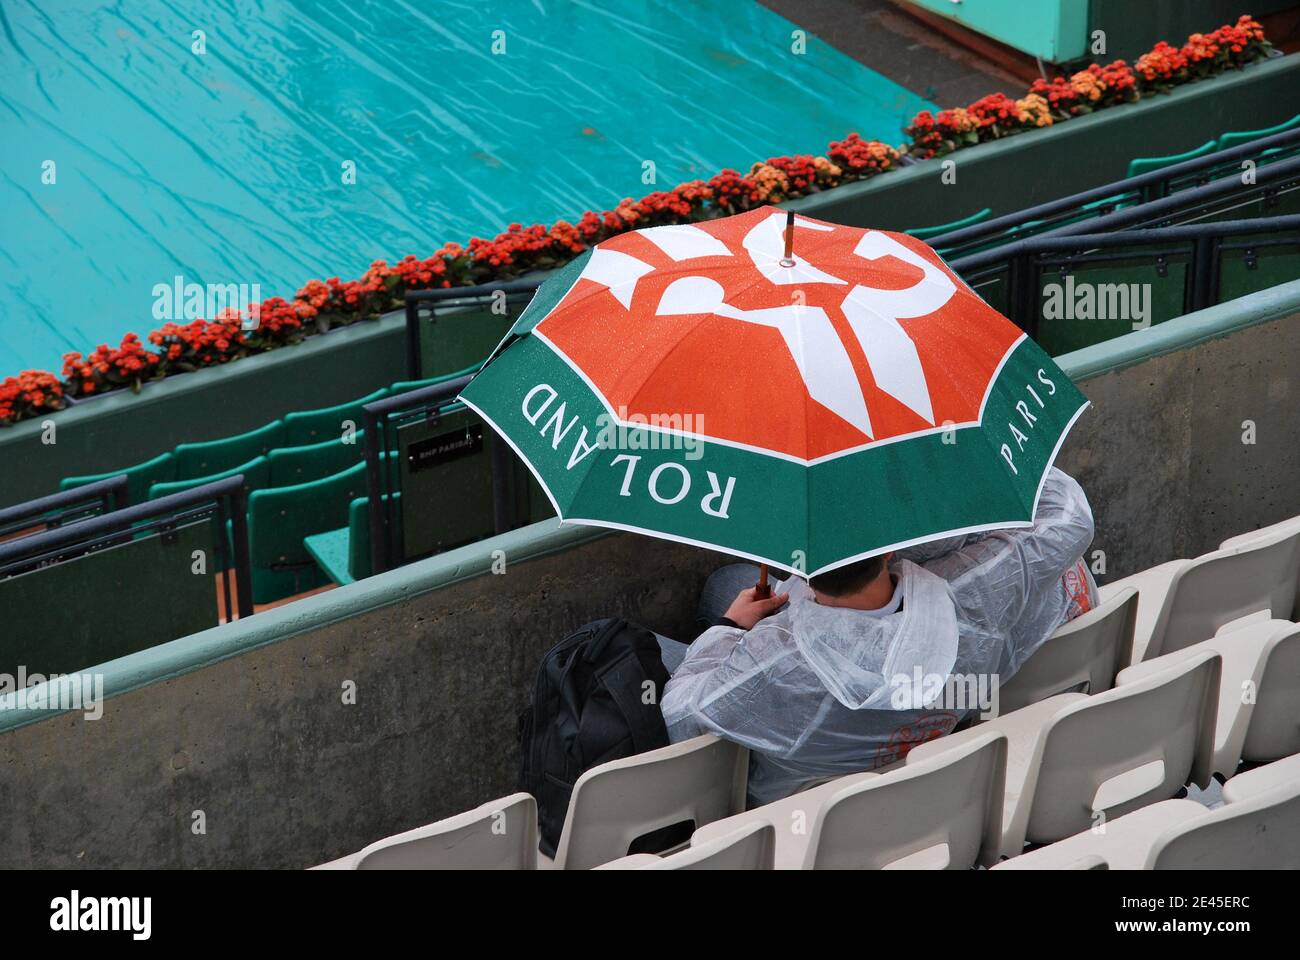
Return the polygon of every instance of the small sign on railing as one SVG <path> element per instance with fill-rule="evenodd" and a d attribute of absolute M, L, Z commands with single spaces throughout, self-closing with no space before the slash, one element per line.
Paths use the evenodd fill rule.
<path fill-rule="evenodd" d="M 413 473 L 428 469 L 479 452 L 483 449 L 484 436 L 482 423 L 470 424 L 466 428 L 434 436 L 411 444 L 407 450 L 407 459 L 409 470 Z"/>

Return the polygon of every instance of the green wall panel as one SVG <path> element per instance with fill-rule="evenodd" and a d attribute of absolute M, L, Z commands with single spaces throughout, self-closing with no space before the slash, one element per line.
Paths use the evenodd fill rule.
<path fill-rule="evenodd" d="M 0 581 L 0 671 L 15 675 L 20 664 L 30 674 L 72 673 L 217 625 L 218 619 L 217 593 L 214 572 L 218 567 L 209 520 L 180 527 L 168 543 L 155 534 Z M 193 551 L 205 550 L 207 574 L 193 573 Z"/>

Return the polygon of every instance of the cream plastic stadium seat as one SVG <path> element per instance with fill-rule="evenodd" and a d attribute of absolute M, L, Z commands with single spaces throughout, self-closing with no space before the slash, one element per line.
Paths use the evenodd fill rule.
<path fill-rule="evenodd" d="M 1233 536 L 1223 541 L 1220 545 L 1220 549 L 1230 549 L 1245 545 L 1259 539 L 1279 534 L 1300 532 L 1300 516 L 1296 516 L 1262 528 Z"/>
<path fill-rule="evenodd" d="M 1286 784 L 1300 784 L 1300 753 L 1293 755 L 1239 774 L 1224 785 L 1223 796 L 1225 803 L 1230 804 L 1245 800 Z"/>
<path fill-rule="evenodd" d="M 1146 865 L 1150 869 L 1300 869 L 1300 778 L 1211 811 L 1199 819 L 1171 828 L 1155 840 Z"/>
<path fill-rule="evenodd" d="M 1069 869 L 1086 870 L 1090 871 L 1095 870 L 1109 870 L 1109 866 L 1106 860 L 1102 857 L 1098 855 L 1088 855 L 1081 858 L 1071 865 Z"/>
<path fill-rule="evenodd" d="M 666 858 L 653 854 L 640 853 L 629 855 L 592 868 L 596 870 L 629 870 L 642 869 L 661 862 Z"/>
<path fill-rule="evenodd" d="M 997 730 L 1007 736 L 1009 745 L 1002 830 L 1002 855 L 1018 856 L 1026 843 L 1052 843 L 1090 827 L 1099 813 L 1111 819 L 1177 793 L 1189 780 L 1203 787 L 1209 783 L 1221 659 L 1209 650 L 1182 660 L 1138 682 L 1092 696 L 1063 694 L 913 748 L 906 759 L 909 765 L 948 751 L 980 733 Z"/>
<path fill-rule="evenodd" d="M 1229 538 L 1220 544 L 1220 550 L 1238 548 L 1275 535 L 1300 534 L 1300 515 L 1274 524 Z M 1279 619 L 1288 619 L 1295 622 L 1300 622 L 1300 580 L 1298 580 L 1295 602 L 1290 615 L 1280 611 L 1273 614 Z"/>
<path fill-rule="evenodd" d="M 1141 680 L 1173 664 L 1207 650 L 1217 653 L 1222 659 L 1212 770 L 1226 779 L 1233 776 L 1240 762 L 1268 762 L 1300 752 L 1300 626 L 1286 621 L 1270 620 L 1229 629 L 1196 645 L 1124 669 L 1115 680 L 1118 687 Z"/>
<path fill-rule="evenodd" d="M 1099 599 L 1104 603 L 1116 596 L 1122 590 L 1132 588 L 1138 590 L 1139 602 L 1135 623 L 1134 646 L 1129 662 L 1139 661 L 1152 633 L 1175 574 L 1194 561 L 1187 559 L 1174 559 L 1123 578 L 1098 586 Z"/>
<path fill-rule="evenodd" d="M 534 798 L 526 793 L 517 793 L 458 815 L 377 841 L 357 853 L 314 869 L 534 869 L 537 861 L 537 808 Z"/>
<path fill-rule="evenodd" d="M 999 713 L 1006 713 L 1061 693 L 1074 691 L 1095 694 L 1112 688 L 1117 672 L 1129 663 L 1138 598 L 1136 589 L 1126 588 L 1118 591 L 1096 608 L 1063 625 L 1038 648 L 1006 684 L 1000 685 L 997 700 Z"/>
<path fill-rule="evenodd" d="M 1099 591 L 1103 600 L 1113 597 L 1116 591 L 1129 586 L 1138 588 L 1140 600 L 1135 631 L 1133 663 L 1151 659 L 1211 638 L 1222 627 L 1247 616 L 1267 612 L 1280 619 L 1289 618 L 1295 606 L 1297 585 L 1300 580 L 1300 529 L 1281 524 L 1277 530 L 1191 560 L 1173 561 L 1107 585 Z"/>
<path fill-rule="evenodd" d="M 1007 744 L 1004 735 L 990 731 L 971 738 L 970 742 L 924 762 L 910 763 L 876 778 L 840 788 L 818 810 L 811 826 L 804 869 L 887 869 L 894 868 L 969 869 L 978 864 L 990 867 L 999 857 Z"/>
<path fill-rule="evenodd" d="M 1013 858 L 995 866 L 993 870 L 1053 870 L 1104 869 L 1095 865 L 1100 860 L 1106 869 L 1119 870 L 1142 869 L 1146 864 L 1153 842 L 1171 828 L 1195 821 L 1205 816 L 1207 809 L 1196 801 L 1175 799 L 1152 804 L 1120 817 L 1108 820 L 1075 835 Z"/>
<path fill-rule="evenodd" d="M 737 830 L 757 824 L 768 824 L 774 827 L 776 840 L 774 868 L 779 870 L 800 869 L 806 852 L 810 825 L 817 809 L 840 789 L 847 785 L 880 778 L 882 774 L 865 771 L 823 782 L 792 795 L 698 829 L 691 839 L 692 846 L 712 842 Z"/>
<path fill-rule="evenodd" d="M 700 844 L 694 844 L 679 852 L 665 857 L 643 854 L 632 855 L 601 866 L 595 869 L 707 870 L 773 870 L 775 845 L 775 829 L 770 823 L 753 822 L 736 830 Z"/>
<path fill-rule="evenodd" d="M 999 843 L 1006 742 L 1002 734 L 981 732 L 962 745 L 926 764 L 904 764 L 879 774 L 867 772 L 839 778 L 697 831 L 691 846 L 712 842 L 743 825 L 766 823 L 776 828 L 776 869 L 877 869 L 889 866 L 962 869 L 996 860 Z"/>
<path fill-rule="evenodd" d="M 993 869 L 1082 869 L 1082 862 L 1099 858 L 1113 869 L 1294 869 L 1300 866 L 1300 777 L 1243 800 L 1211 810 L 1191 800 L 1173 800 L 1155 804 L 1106 823 L 1101 831 L 1090 830 L 1002 863 Z"/>
<path fill-rule="evenodd" d="M 744 810 L 747 781 L 748 753 L 743 747 L 707 734 L 688 741 L 600 765 L 585 772 L 575 784 L 553 864 L 556 869 L 588 869 L 626 856 L 633 841 L 649 832 L 692 820 L 697 828 Z"/>

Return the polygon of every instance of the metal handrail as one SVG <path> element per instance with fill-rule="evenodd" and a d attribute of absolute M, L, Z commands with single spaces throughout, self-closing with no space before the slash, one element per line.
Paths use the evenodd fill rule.
<path fill-rule="evenodd" d="M 1266 234 L 1277 235 L 1290 231 L 1300 231 L 1300 215 L 1286 215 L 1278 217 L 1215 221 L 1134 231 L 1099 234 L 1058 234 L 1029 238 L 954 262 L 953 266 L 968 283 L 978 279 L 972 275 L 995 267 L 1007 273 L 1012 319 L 1033 337 L 1037 335 L 1037 315 L 1029 303 L 1037 296 L 1037 271 L 1030 262 L 1039 255 L 1069 251 L 1143 247 L 1190 241 L 1189 292 L 1185 304 L 1189 312 L 1211 306 L 1217 297 L 1220 264 L 1218 253 L 1225 239 L 1235 235 Z M 1300 233 L 1295 240 L 1273 240 L 1260 243 L 1300 242 Z"/>
<path fill-rule="evenodd" d="M 1187 174 L 1215 168 L 1233 160 L 1260 154 L 1266 150 L 1295 143 L 1300 145 L 1300 127 L 1205 156 L 1189 160 L 1134 177 L 1119 180 L 1100 186 L 931 238 L 930 246 L 950 248 L 974 240 L 989 238 L 1027 221 L 1047 219 L 1058 213 L 1070 212 L 1087 203 L 1138 190 L 1156 183 L 1163 184 Z M 1183 191 L 1180 196 L 1193 191 Z"/>
<path fill-rule="evenodd" d="M 26 523 L 48 522 L 46 515 L 54 511 L 62 510 L 66 513 L 79 506 L 89 506 L 89 501 L 98 500 L 103 513 L 129 506 L 129 479 L 126 474 L 120 474 L 8 507 L 0 509 L 0 536 L 21 528 Z"/>
<path fill-rule="evenodd" d="M 229 518 L 235 554 L 233 564 L 236 574 L 236 599 L 240 618 L 252 615 L 250 560 L 246 521 L 246 499 L 243 474 L 239 474 L 191 489 L 162 497 L 68 525 L 0 543 L 0 570 L 45 555 L 54 555 L 69 547 L 84 548 L 78 555 L 144 522 L 162 520 L 187 508 L 214 504 L 221 522 L 217 548 L 224 559 L 227 549 L 224 521 Z M 227 519 L 222 500 L 229 500 L 229 515 Z"/>

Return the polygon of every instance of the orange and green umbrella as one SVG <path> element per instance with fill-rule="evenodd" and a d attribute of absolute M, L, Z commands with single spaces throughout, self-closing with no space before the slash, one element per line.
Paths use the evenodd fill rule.
<path fill-rule="evenodd" d="M 1043 480 L 1066 434 L 1088 402 L 1039 346 L 977 296 L 925 243 L 905 235 L 826 223 L 767 207 L 723 219 L 639 230 L 605 240 L 549 279 L 461 398 L 504 436 L 532 470 L 564 522 L 611 527 L 708 547 L 808 576 L 885 551 L 941 537 L 1031 524 Z"/>

